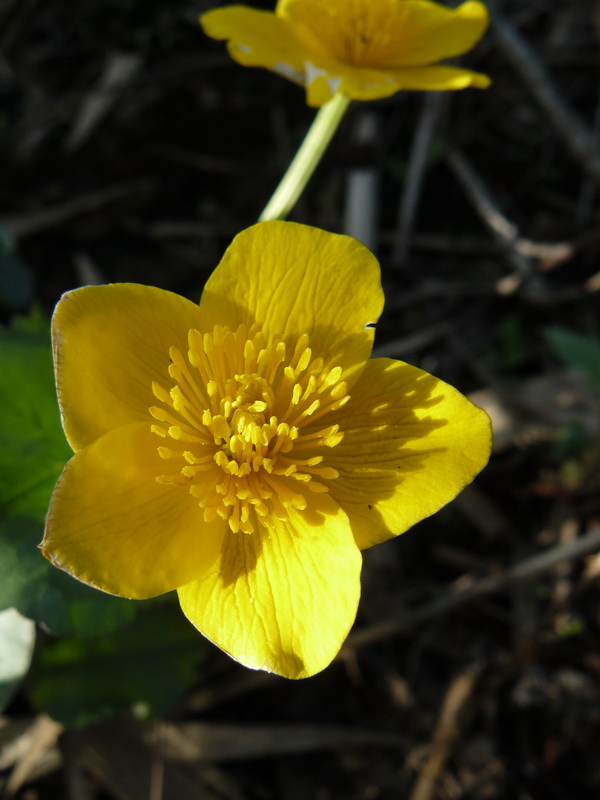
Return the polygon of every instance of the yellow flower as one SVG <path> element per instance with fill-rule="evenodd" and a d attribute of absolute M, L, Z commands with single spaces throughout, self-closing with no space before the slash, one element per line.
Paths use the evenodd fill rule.
<path fill-rule="evenodd" d="M 207 283 L 199 305 L 167 291 L 131 283 L 86 287 L 65 294 L 53 316 L 53 339 L 58 392 L 65 433 L 74 452 L 53 493 L 43 545 L 44 555 L 80 580 L 109 593 L 141 599 L 177 589 L 182 609 L 199 631 L 243 664 L 298 679 L 321 671 L 335 657 L 355 619 L 360 592 L 361 550 L 397 535 L 450 501 L 486 464 L 491 446 L 488 416 L 451 387 L 415 367 L 388 359 L 369 359 L 376 321 L 384 305 L 377 259 L 355 239 L 288 222 L 264 222 L 238 234 Z"/>
<path fill-rule="evenodd" d="M 211 10 L 200 17 L 205 34 L 213 38 L 227 40 L 230 55 L 242 65 L 265 67 L 306 87 L 308 105 L 321 106 L 339 92 L 354 100 L 370 100 L 390 96 L 401 90 L 455 90 L 470 87 L 485 88 L 491 83 L 487 76 L 457 67 L 440 65 L 436 62 L 463 54 L 472 48 L 484 34 L 489 21 L 488 13 L 484 5 L 476 0 L 468 0 L 454 10 L 427 0 L 278 0 L 275 13 L 237 6 Z"/>

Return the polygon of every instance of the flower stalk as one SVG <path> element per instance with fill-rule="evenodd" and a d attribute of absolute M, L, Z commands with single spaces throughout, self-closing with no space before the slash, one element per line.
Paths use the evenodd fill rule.
<path fill-rule="evenodd" d="M 339 126 L 351 100 L 342 93 L 336 93 L 331 100 L 321 106 L 310 128 L 289 167 L 267 205 L 259 217 L 259 221 L 284 220 L 295 205 L 312 176 Z"/>

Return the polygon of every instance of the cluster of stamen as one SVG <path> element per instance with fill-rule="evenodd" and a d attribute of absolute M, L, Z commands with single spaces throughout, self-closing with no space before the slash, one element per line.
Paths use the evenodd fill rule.
<path fill-rule="evenodd" d="M 336 446 L 344 437 L 337 424 L 328 424 L 324 417 L 340 408 L 349 400 L 340 367 L 327 367 L 321 357 L 313 358 L 307 334 L 300 335 L 290 356 L 290 347 L 278 337 L 267 337 L 260 331 L 248 330 L 242 325 L 235 332 L 219 325 L 209 334 L 190 329 L 186 356 L 174 347 L 170 349 L 169 375 L 175 384 L 168 390 L 153 382 L 153 393 L 163 406 L 150 408 L 150 412 L 158 424 L 152 426 L 153 432 L 167 441 L 158 448 L 159 456 L 174 461 L 174 469 L 156 478 L 159 483 L 186 485 L 203 510 L 205 521 L 224 519 L 233 532 L 252 533 L 256 522 L 271 528 L 275 519 L 286 520 L 290 508 L 302 510 L 307 507 L 308 492 L 328 492 L 325 481 L 336 479 L 338 472 L 323 463 L 328 449 Z"/>

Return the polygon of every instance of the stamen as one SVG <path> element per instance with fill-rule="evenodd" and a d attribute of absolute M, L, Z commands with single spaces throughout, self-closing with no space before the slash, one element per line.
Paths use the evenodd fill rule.
<path fill-rule="evenodd" d="M 152 392 L 161 405 L 149 408 L 155 423 L 150 428 L 163 442 L 157 448 L 159 456 L 180 471 L 155 477 L 160 484 L 186 487 L 202 509 L 204 521 L 211 522 L 221 518 L 233 533 L 252 534 L 258 524 L 272 529 L 277 520 L 287 520 L 291 508 L 302 512 L 308 507 L 307 492 L 328 492 L 327 482 L 337 479 L 338 472 L 327 464 L 328 454 L 344 437 L 333 417 L 315 426 L 315 421 L 335 412 L 349 400 L 341 367 L 326 365 L 321 357 L 314 358 L 307 334 L 302 334 L 292 348 L 278 336 L 267 337 L 254 326 L 249 330 L 242 324 L 235 332 L 217 324 L 211 333 L 189 330 L 188 338 L 189 348 L 185 356 L 176 348 L 171 348 L 168 375 L 172 382 L 169 391 L 156 381 L 152 385 Z"/>

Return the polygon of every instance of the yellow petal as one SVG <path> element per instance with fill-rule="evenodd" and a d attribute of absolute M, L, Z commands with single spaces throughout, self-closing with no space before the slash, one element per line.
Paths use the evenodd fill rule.
<path fill-rule="evenodd" d="M 305 25 L 291 22 L 272 13 L 239 6 L 210 10 L 199 18 L 205 33 L 215 39 L 228 41 L 228 50 L 233 59 L 244 66 L 263 67 L 306 87 L 308 105 L 317 106 L 327 101 L 339 89 L 338 64 L 327 52 L 317 37 Z M 316 92 L 309 88 L 316 80 L 317 84 Z M 320 101 L 313 101 L 317 95 Z"/>
<path fill-rule="evenodd" d="M 89 444 L 108 431 L 123 425 L 149 419 L 148 408 L 157 402 L 152 393 L 152 381 L 164 382 L 169 364 L 169 349 L 172 345 L 186 351 L 188 329 L 198 326 L 199 315 L 198 306 L 185 298 L 157 288 L 125 283 L 116 285 L 86 287 L 66 293 L 58 303 L 52 320 L 54 356 L 59 401 L 65 432 L 72 448 L 76 451 Z"/>
<path fill-rule="evenodd" d="M 169 471 L 169 462 L 160 458 L 157 452 L 158 437 L 151 433 L 149 424 L 137 423 L 108 433 L 77 453 L 67 464 L 52 496 L 42 548 L 45 556 L 58 566 L 82 581 L 109 593 L 139 599 L 159 595 L 200 577 L 214 563 L 224 535 L 224 523 L 206 523 L 195 499 L 190 496 L 186 487 L 160 484 L 154 478 Z"/>
<path fill-rule="evenodd" d="M 355 100 L 369 100 L 389 96 L 402 89 L 460 89 L 469 86 L 483 88 L 489 84 L 488 78 L 463 70 L 454 72 L 395 76 L 394 71 L 430 65 L 442 59 L 462 54 L 472 48 L 485 32 L 489 19 L 485 6 L 476 0 L 469 0 L 454 10 L 427 0 L 337 0 L 325 3 L 320 0 L 280 0 L 275 14 L 239 6 L 213 10 L 200 17 L 205 33 L 214 38 L 228 40 L 228 49 L 233 58 L 243 65 L 265 67 L 306 87 L 308 105 L 318 107 L 340 92 Z"/>
<path fill-rule="evenodd" d="M 388 68 L 426 65 L 467 52 L 481 39 L 489 23 L 489 16 L 485 6 L 475 0 L 469 0 L 454 10 L 427 0 L 331 0 L 325 3 L 320 0 L 280 0 L 277 6 L 277 15 L 309 30 L 320 42 L 323 49 L 340 62 L 358 67 Z"/>
<path fill-rule="evenodd" d="M 335 415 L 344 436 L 342 442 L 332 449 L 326 465 L 338 470 L 339 478 L 326 482 L 332 496 L 348 514 L 358 546 L 364 549 L 401 533 L 450 502 L 477 474 L 487 463 L 491 447 L 491 430 L 488 416 L 452 387 L 425 372 L 402 362 L 385 359 L 372 359 L 353 388 L 351 401 Z"/>
<path fill-rule="evenodd" d="M 353 238 L 290 222 L 271 221 L 257 224 L 237 235 L 205 286 L 200 305 L 203 329 L 210 331 L 215 324 L 227 325 L 232 329 L 243 323 L 249 327 L 256 321 L 265 333 L 279 335 L 294 344 L 301 334 L 308 333 L 313 357 L 322 356 L 327 363 L 351 370 L 358 364 L 361 368 L 371 351 L 374 331 L 364 326 L 379 319 L 383 305 L 379 263 L 370 251 Z"/>
<path fill-rule="evenodd" d="M 364 101 L 384 98 L 403 90 L 435 91 L 448 90 L 460 90 L 468 87 L 485 88 L 490 85 L 490 79 L 485 75 L 461 68 L 446 66 L 417 67 L 400 69 L 379 70 L 361 67 L 349 67 L 339 63 L 322 70 L 315 69 L 311 74 L 311 80 L 306 84 L 307 102 L 310 106 L 317 107 L 330 100 L 337 91 L 354 100 Z"/>
<path fill-rule="evenodd" d="M 306 59 L 310 60 L 312 52 L 298 37 L 294 26 L 270 12 L 256 10 L 242 6 L 231 6 L 224 8 L 214 9 L 202 15 L 200 21 L 205 33 L 212 38 L 219 40 L 228 40 L 228 50 L 233 59 L 245 66 L 257 66 L 269 69 L 301 84 L 304 82 L 304 63 Z"/>
<path fill-rule="evenodd" d="M 306 92 L 307 104 L 312 107 L 319 107 L 330 100 L 338 91 L 352 100 L 366 101 L 385 98 L 395 94 L 401 87 L 393 76 L 384 70 L 364 67 L 349 66 L 340 62 L 326 61 L 322 57 L 317 64 L 309 64 L 308 75 L 306 82 Z"/>
<path fill-rule="evenodd" d="M 291 508 L 289 522 L 278 522 L 270 533 L 258 525 L 253 534 L 233 534 L 228 536 L 220 560 L 205 578 L 180 589 L 179 596 L 183 612 L 203 634 L 241 663 L 249 667 L 274 672 L 289 678 L 308 677 L 325 668 L 337 654 L 355 618 L 360 592 L 361 555 L 354 542 L 346 515 L 325 495 L 316 495 L 308 512 L 296 512 Z"/>
<path fill-rule="evenodd" d="M 470 87 L 484 89 L 490 85 L 491 81 L 488 76 L 462 68 L 440 65 L 390 70 L 387 74 L 396 82 L 397 90 L 430 90 L 434 91 L 447 90 L 459 90 Z"/>

